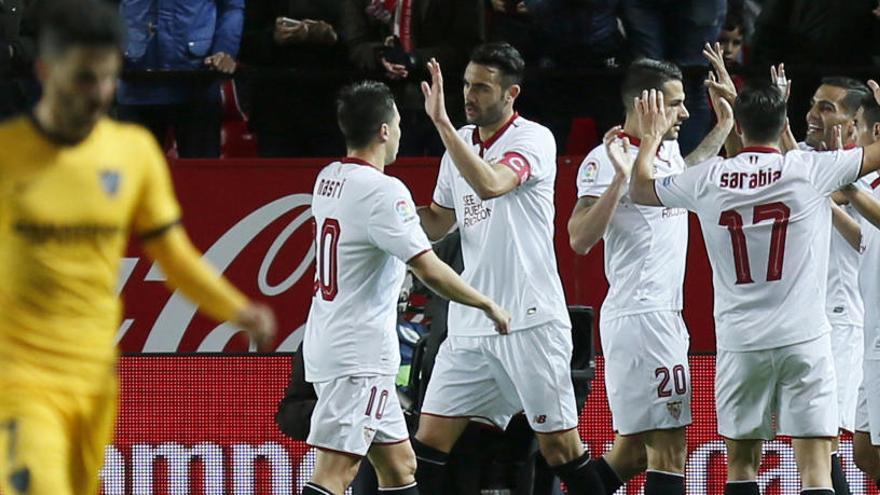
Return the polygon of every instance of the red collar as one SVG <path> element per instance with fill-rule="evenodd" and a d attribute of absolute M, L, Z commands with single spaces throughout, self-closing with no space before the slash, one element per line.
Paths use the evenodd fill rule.
<path fill-rule="evenodd" d="M 876 177 L 871 183 L 872 190 L 873 189 L 877 189 L 880 184 L 880 177 Z"/>
<path fill-rule="evenodd" d="M 487 140 L 483 143 L 479 133 L 479 127 L 475 127 L 472 134 L 472 144 L 476 145 L 479 144 L 482 149 L 488 149 L 500 138 L 519 116 L 518 112 L 515 111 L 509 120 L 500 128 Z"/>
<path fill-rule="evenodd" d="M 854 143 L 848 143 L 850 144 L 846 144 L 843 149 L 845 150 L 849 150 L 854 149 L 858 147 L 858 145 Z"/>
<path fill-rule="evenodd" d="M 640 146 L 641 142 L 641 139 L 625 132 L 621 131 L 618 135 L 619 138 L 623 138 L 626 137 L 629 141 L 630 144 L 636 146 L 636 147 Z"/>
<path fill-rule="evenodd" d="M 748 146 L 743 148 L 742 148 L 738 154 L 743 153 L 772 153 L 781 154 L 780 150 L 774 147 L 762 146 Z"/>
<path fill-rule="evenodd" d="M 347 156 L 339 160 L 341 163 L 350 164 L 354 164 L 363 166 L 367 166 L 378 170 L 378 167 L 366 161 L 356 157 Z"/>

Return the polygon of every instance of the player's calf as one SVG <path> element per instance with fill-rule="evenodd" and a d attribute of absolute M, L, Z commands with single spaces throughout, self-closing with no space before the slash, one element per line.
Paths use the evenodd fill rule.
<path fill-rule="evenodd" d="M 802 482 L 802 491 L 809 491 L 811 495 L 818 495 L 825 493 L 833 494 L 831 475 L 831 438 L 793 438 L 792 443 L 799 472 Z"/>
<path fill-rule="evenodd" d="M 318 449 L 315 470 L 309 483 L 304 487 L 303 494 L 342 495 L 356 475 L 361 460 L 358 456 L 322 449 Z"/>
<path fill-rule="evenodd" d="M 670 430 L 656 430 L 645 433 L 645 441 L 648 465 L 645 488 L 645 495 L 683 495 L 685 491 L 684 469 L 686 460 L 686 444 L 684 427 Z"/>
<path fill-rule="evenodd" d="M 757 474 L 761 460 L 763 440 L 740 440 L 726 439 L 727 455 L 728 460 L 727 469 L 727 483 L 725 487 L 725 495 L 759 495 L 759 490 L 757 482 Z"/>
<path fill-rule="evenodd" d="M 880 453 L 877 448 L 871 444 L 870 434 L 868 432 L 856 431 L 853 437 L 853 455 L 856 466 L 871 479 L 875 481 L 880 480 Z"/>
<path fill-rule="evenodd" d="M 385 445 L 373 445 L 368 456 L 376 472 L 381 494 L 386 492 L 400 495 L 408 495 L 417 493 L 415 480 L 416 466 L 416 458 L 409 441 Z"/>

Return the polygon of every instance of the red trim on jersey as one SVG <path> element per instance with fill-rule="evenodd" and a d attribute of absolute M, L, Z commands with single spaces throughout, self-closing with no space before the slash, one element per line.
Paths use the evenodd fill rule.
<path fill-rule="evenodd" d="M 782 154 L 780 150 L 774 147 L 762 146 L 748 146 L 743 148 L 742 148 L 738 154 L 745 153 L 771 153 Z"/>
<path fill-rule="evenodd" d="M 389 442 L 372 442 L 372 445 L 381 445 L 383 446 L 394 445 L 409 441 L 410 440 L 408 437 L 403 439 Z"/>
<path fill-rule="evenodd" d="M 472 134 L 472 144 L 476 145 L 479 144 L 482 150 L 489 149 L 507 130 L 519 116 L 518 112 L 514 111 L 514 112 L 510 119 L 489 138 L 484 142 L 481 138 L 479 132 L 479 127 L 475 127 Z"/>
<path fill-rule="evenodd" d="M 338 450 L 318 445 L 312 444 L 307 443 L 308 446 L 313 447 L 317 449 L 339 454 L 354 458 L 361 461 L 365 456 L 358 454 L 350 452 Z"/>
<path fill-rule="evenodd" d="M 535 430 L 533 431 L 537 434 L 545 434 L 543 435 L 551 434 L 555 434 L 562 433 L 574 430 L 578 427 L 576 426 L 574 427 L 552 431 L 547 432 L 543 432 Z"/>
<path fill-rule="evenodd" d="M 506 152 L 498 163 L 506 166 L 516 174 L 519 180 L 519 185 L 522 185 L 531 176 L 531 169 L 529 161 L 521 154 L 517 152 Z"/>
<path fill-rule="evenodd" d="M 410 263 L 417 258 L 433 250 L 431 249 L 433 248 L 429 248 L 422 251 L 421 251 L 414 255 L 409 259 L 408 259 L 406 263 L 408 264 Z"/>
<path fill-rule="evenodd" d="M 854 143 L 849 143 L 845 145 L 843 149 L 846 150 L 850 150 L 858 147 L 858 145 Z"/>
<path fill-rule="evenodd" d="M 347 156 L 340 160 L 341 163 L 350 164 L 354 164 L 358 165 L 367 166 L 378 169 L 378 167 L 360 158 Z"/>
<path fill-rule="evenodd" d="M 880 177 L 876 177 L 871 183 L 871 188 L 873 189 L 877 189 L 880 184 Z"/>
<path fill-rule="evenodd" d="M 638 147 L 641 143 L 641 139 L 625 132 L 621 131 L 618 135 L 619 138 L 623 138 L 625 137 L 629 140 L 630 144 Z"/>
<path fill-rule="evenodd" d="M 490 424 L 485 426 L 504 432 L 504 428 L 502 428 L 489 418 L 483 416 L 475 415 L 444 415 L 431 413 L 422 411 L 420 414 L 430 416 L 442 418 L 447 419 L 463 419 L 461 418 L 473 419 L 471 418 L 481 419 L 490 423 Z"/>

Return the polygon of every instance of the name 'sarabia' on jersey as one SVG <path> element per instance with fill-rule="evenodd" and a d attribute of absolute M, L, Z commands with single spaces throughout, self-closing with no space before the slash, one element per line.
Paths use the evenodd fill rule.
<path fill-rule="evenodd" d="M 680 311 L 682 307 L 682 287 L 685 271 L 688 240 L 688 211 L 682 208 L 654 207 L 634 204 L 626 192 L 621 199 L 603 237 L 605 242 L 604 257 L 605 273 L 610 287 L 602 306 L 603 319 L 656 311 Z M 582 162 L 578 175 L 578 197 L 600 197 L 611 184 L 615 171 L 604 146 L 600 145 L 592 150 Z M 687 168 L 676 141 L 664 141 L 654 161 L 654 177 L 661 178 L 682 173 Z M 639 140 L 629 136 L 631 144 L 629 152 L 633 159 L 637 156 Z"/>
<path fill-rule="evenodd" d="M 400 360 L 396 329 L 398 296 L 405 276 L 406 262 L 430 250 L 431 246 L 421 227 L 410 192 L 400 180 L 388 176 L 365 162 L 349 158 L 326 166 L 318 175 L 313 193 L 312 210 L 316 223 L 316 265 L 315 292 L 306 325 L 304 344 L 306 377 L 309 382 L 323 382 L 343 376 L 378 374 L 383 375 L 396 375 Z"/>
<path fill-rule="evenodd" d="M 658 199 L 666 206 L 686 208 L 698 214 L 713 271 L 717 348 L 732 351 L 764 350 L 812 340 L 829 331 L 830 327 L 825 310 L 829 252 L 832 227 L 830 193 L 858 179 L 864 152 L 860 149 L 829 152 L 790 151 L 783 156 L 771 148 L 745 148 L 741 153 L 730 159 L 713 158 L 678 175 L 664 178 L 655 182 Z"/>
<path fill-rule="evenodd" d="M 516 189 L 495 199 L 481 200 L 459 172 L 448 153 L 443 156 L 433 199 L 441 208 L 454 209 L 461 238 L 464 266 L 463 279 L 512 313 L 511 331 L 522 330 L 555 321 L 571 326 L 557 267 L 554 245 L 554 193 L 556 170 L 556 149 L 554 137 L 547 128 L 514 114 L 512 118 L 487 141 L 483 142 L 476 127 L 471 124 L 457 131 L 487 163 L 503 163 L 517 174 L 521 183 Z M 448 323 L 450 335 L 467 336 L 496 335 L 494 325 L 477 309 L 452 302 L 449 307 Z"/>

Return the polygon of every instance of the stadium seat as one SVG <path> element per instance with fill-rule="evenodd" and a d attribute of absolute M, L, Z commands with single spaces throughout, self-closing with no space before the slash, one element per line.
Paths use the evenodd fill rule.
<path fill-rule="evenodd" d="M 249 158 L 258 156 L 256 137 L 249 129 L 247 116 L 242 110 L 239 104 L 235 81 L 231 79 L 226 79 L 221 86 L 221 95 L 223 115 L 221 131 L 221 158 Z"/>
<path fill-rule="evenodd" d="M 583 156 L 599 144 L 599 138 L 596 123 L 594 119 L 590 117 L 577 117 L 572 119 L 570 130 L 566 143 L 566 155 L 574 155 Z"/>

